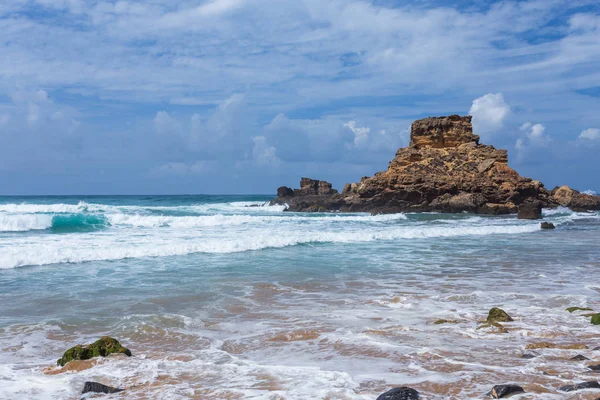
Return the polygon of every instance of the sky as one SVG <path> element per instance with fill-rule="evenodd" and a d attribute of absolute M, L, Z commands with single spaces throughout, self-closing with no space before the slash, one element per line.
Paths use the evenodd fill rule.
<path fill-rule="evenodd" d="M 331 181 L 337 188 L 386 168 L 398 148 L 408 144 L 411 122 L 422 117 L 454 114 L 473 115 L 474 128 L 484 143 L 509 150 L 509 164 L 522 175 L 543 181 L 548 188 L 565 184 L 580 190 L 600 190 L 600 3 L 596 0 L 451 1 L 345 0 L 151 0 L 135 1 L 75 0 L 3 0 L 0 4 L 0 194 L 272 194 L 281 185 L 297 187 L 302 176 Z"/>

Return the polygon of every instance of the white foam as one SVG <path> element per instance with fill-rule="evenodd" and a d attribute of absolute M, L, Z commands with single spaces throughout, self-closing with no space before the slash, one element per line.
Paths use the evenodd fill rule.
<path fill-rule="evenodd" d="M 31 204 L 27 203 L 15 204 L 0 204 L 0 212 L 20 214 L 49 213 L 80 213 L 88 210 L 90 205 L 84 202 L 80 202 L 76 205 L 70 204 Z"/>
<path fill-rule="evenodd" d="M 0 232 L 23 232 L 33 230 L 43 230 L 52 226 L 52 216 L 44 214 L 0 214 Z"/>
<path fill-rule="evenodd" d="M 312 243 L 351 243 L 465 236 L 483 236 L 493 234 L 515 234 L 533 232 L 540 229 L 537 224 L 508 225 L 504 226 L 453 226 L 449 227 L 394 225 L 381 229 L 358 226 L 353 229 L 346 227 L 342 230 L 328 230 L 321 224 L 302 230 L 292 228 L 284 235 L 280 235 L 281 229 L 279 223 L 270 229 L 261 224 L 242 231 L 221 230 L 217 231 L 169 231 L 166 235 L 154 230 L 148 235 L 128 235 L 125 242 L 122 235 L 107 235 L 103 233 L 90 233 L 84 242 L 77 236 L 14 239 L 6 244 L 0 256 L 0 268 L 11 268 L 30 265 L 43 265 L 61 263 L 76 263 L 99 260 L 112 260 L 130 258 L 173 256 L 201 253 L 229 253 L 291 246 Z"/>

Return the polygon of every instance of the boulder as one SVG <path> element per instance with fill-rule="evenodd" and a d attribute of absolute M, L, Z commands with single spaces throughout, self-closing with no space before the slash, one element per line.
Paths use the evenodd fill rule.
<path fill-rule="evenodd" d="M 294 197 L 294 192 L 291 188 L 284 186 L 280 187 L 279 187 L 277 191 L 277 197 L 280 198 Z"/>
<path fill-rule="evenodd" d="M 595 364 L 597 365 L 591 365 L 587 367 L 593 371 L 600 372 L 600 364 Z"/>
<path fill-rule="evenodd" d="M 120 344 L 118 340 L 107 336 L 106 336 L 93 343 L 88 345 L 78 345 L 66 351 L 62 357 L 57 362 L 58 366 L 63 366 L 73 360 L 85 360 L 97 357 L 105 357 L 111 354 L 118 353 L 124 354 L 128 356 L 132 355 L 131 351 Z"/>
<path fill-rule="evenodd" d="M 411 388 L 407 387 L 398 387 L 400 388 L 395 388 L 379 396 L 376 400 L 419 400 L 419 393 L 415 390 Z"/>
<path fill-rule="evenodd" d="M 523 219 L 534 220 L 542 218 L 542 204 L 538 200 L 534 202 L 528 202 L 524 203 L 519 206 L 518 215 L 518 219 Z"/>
<path fill-rule="evenodd" d="M 124 391 L 124 389 L 115 388 L 108 386 L 95 382 L 85 382 L 84 387 L 81 394 L 94 393 L 112 394 Z"/>
<path fill-rule="evenodd" d="M 551 230 L 555 229 L 555 225 L 553 223 L 547 222 L 542 222 L 541 225 L 541 229 L 546 230 Z"/>
<path fill-rule="evenodd" d="M 590 381 L 582 383 L 571 385 L 563 386 L 559 388 L 560 391 L 569 392 L 588 389 L 600 389 L 600 384 L 596 381 Z"/>
<path fill-rule="evenodd" d="M 493 323 L 504 322 L 512 322 L 513 320 L 504 310 L 495 307 L 490 310 L 486 321 L 491 324 Z"/>
<path fill-rule="evenodd" d="M 505 398 L 514 394 L 521 393 L 525 392 L 522 387 L 517 385 L 510 384 L 508 385 L 498 385 L 493 387 L 493 388 L 487 395 L 495 399 Z"/>

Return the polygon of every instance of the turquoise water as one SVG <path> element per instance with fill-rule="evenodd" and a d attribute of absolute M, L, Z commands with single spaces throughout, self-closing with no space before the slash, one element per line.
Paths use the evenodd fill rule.
<path fill-rule="evenodd" d="M 265 205 L 266 196 L 156 196 L 0 198 L 0 398 L 76 399 L 86 379 L 129 389 L 121 398 L 372 399 L 394 385 L 412 385 L 430 399 L 478 398 L 496 384 L 512 382 L 533 385 L 528 390 L 541 392 L 534 398 L 563 399 L 555 389 L 566 382 L 590 380 L 584 364 L 567 360 L 578 352 L 593 359 L 599 330 L 585 318 L 564 312 L 568 306 L 586 306 L 600 310 L 600 282 L 595 277 L 600 266 L 600 213 L 575 213 L 565 209 L 545 210 L 546 219 L 558 225 L 556 231 L 541 231 L 537 221 L 519 221 L 514 216 L 490 217 L 469 215 L 407 214 L 372 216 L 365 214 L 296 214 Z M 71 345 L 90 342 L 108 333 L 133 350 L 134 358 L 105 360 L 76 372 L 54 374 L 56 361 Z M 507 335 L 476 327 L 492 306 L 501 306 L 515 318 Z M 588 343 L 590 350 L 547 350 L 531 361 L 519 358 L 528 342 Z M 457 320 L 456 324 L 433 325 L 438 318 Z M 560 376 L 544 374 L 552 370 L 560 371 Z"/>

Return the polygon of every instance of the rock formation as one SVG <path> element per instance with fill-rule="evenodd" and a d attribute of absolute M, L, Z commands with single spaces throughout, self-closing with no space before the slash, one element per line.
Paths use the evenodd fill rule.
<path fill-rule="evenodd" d="M 398 150 L 387 171 L 379 172 L 372 177 L 362 178 L 360 182 L 346 185 L 340 195 L 328 182 L 302 178 L 300 189 L 293 190 L 286 187 L 279 188 L 277 197 L 271 204 L 288 204 L 288 211 L 331 211 L 385 213 L 406 212 L 470 212 L 488 214 L 502 214 L 517 213 L 521 204 L 539 202 L 544 207 L 556 207 L 561 205 L 578 210 L 600 210 L 600 197 L 581 193 L 565 186 L 548 191 L 541 182 L 520 176 L 517 172 L 508 166 L 507 151 L 479 143 L 479 136 L 473 134 L 470 116 L 451 115 L 446 117 L 431 117 L 416 121 L 412 124 L 410 146 Z"/>

